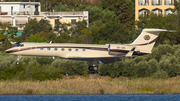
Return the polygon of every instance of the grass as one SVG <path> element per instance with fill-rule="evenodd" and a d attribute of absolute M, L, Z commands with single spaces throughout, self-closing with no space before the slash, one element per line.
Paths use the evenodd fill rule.
<path fill-rule="evenodd" d="M 89 78 L 81 76 L 76 76 L 72 78 L 69 76 L 63 77 L 65 78 L 61 80 L 57 80 L 37 81 L 0 81 L 0 94 L 179 94 L 180 92 L 180 80 L 178 77 L 174 78 L 164 79 L 144 78 L 133 79 L 129 80 L 130 79 L 122 77 L 111 79 L 109 78 L 111 77 L 105 77 L 97 75 L 90 75 Z"/>

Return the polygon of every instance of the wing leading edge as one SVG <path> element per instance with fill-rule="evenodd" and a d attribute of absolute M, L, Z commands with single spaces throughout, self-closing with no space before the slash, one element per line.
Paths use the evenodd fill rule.
<path fill-rule="evenodd" d="M 120 61 L 123 59 L 121 58 L 128 57 L 132 57 L 133 52 L 134 54 L 135 47 L 133 47 L 126 55 L 122 56 L 118 56 L 104 57 L 70 57 L 67 59 L 75 60 L 88 61 L 93 60 L 97 60 L 103 62 L 105 64 L 111 63 L 115 62 Z"/>
<path fill-rule="evenodd" d="M 67 59 L 74 60 L 79 60 L 84 61 L 97 60 L 103 62 L 105 64 L 111 63 L 119 61 L 121 61 L 124 56 L 117 56 L 113 57 L 71 57 Z"/>

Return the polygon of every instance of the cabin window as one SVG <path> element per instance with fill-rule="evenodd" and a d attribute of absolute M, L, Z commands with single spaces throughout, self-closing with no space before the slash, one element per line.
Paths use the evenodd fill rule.
<path fill-rule="evenodd" d="M 87 51 L 85 50 L 87 49 L 82 49 L 83 52 Z"/>
<path fill-rule="evenodd" d="M 66 49 L 62 48 L 61 51 L 64 51 Z"/>
<path fill-rule="evenodd" d="M 45 48 L 40 48 L 40 50 L 43 50 Z"/>
<path fill-rule="evenodd" d="M 72 49 L 67 49 L 70 51 L 72 51 Z"/>
<path fill-rule="evenodd" d="M 47 50 L 51 50 L 51 48 L 47 48 Z"/>
<path fill-rule="evenodd" d="M 78 50 L 80 49 L 75 49 L 76 52 L 80 51 Z"/>
<path fill-rule="evenodd" d="M 55 48 L 53 49 L 56 51 L 59 49 Z"/>

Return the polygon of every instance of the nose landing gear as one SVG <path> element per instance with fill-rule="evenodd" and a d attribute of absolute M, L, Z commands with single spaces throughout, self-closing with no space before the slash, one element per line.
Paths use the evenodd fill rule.
<path fill-rule="evenodd" d="M 16 65 L 19 65 L 19 60 L 23 57 L 20 55 L 19 54 L 17 60 Z"/>

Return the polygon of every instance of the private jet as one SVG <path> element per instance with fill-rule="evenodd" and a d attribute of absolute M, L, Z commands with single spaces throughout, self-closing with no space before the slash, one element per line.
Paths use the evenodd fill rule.
<path fill-rule="evenodd" d="M 157 29 L 143 29 L 140 35 L 130 44 L 107 44 L 103 45 L 87 44 L 79 44 L 59 43 L 37 43 L 23 42 L 17 45 L 16 46 L 6 50 L 6 54 L 7 53 L 15 55 L 18 55 L 17 64 L 18 64 L 21 57 L 24 56 L 44 56 L 59 57 L 61 58 L 75 60 L 88 61 L 89 69 L 89 71 L 97 71 L 98 69 L 98 63 L 101 62 L 105 64 L 121 61 L 123 58 L 127 58 L 134 57 L 142 55 L 150 54 L 153 47 L 158 37 L 160 32 L 174 32 L 173 30 Z"/>

